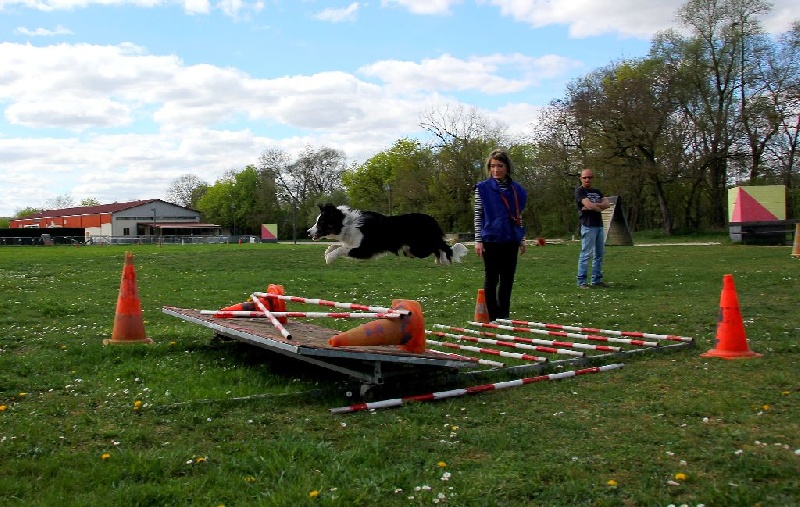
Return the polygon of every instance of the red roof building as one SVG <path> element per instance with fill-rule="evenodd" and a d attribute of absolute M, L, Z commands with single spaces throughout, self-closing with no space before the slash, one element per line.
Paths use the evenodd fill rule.
<path fill-rule="evenodd" d="M 220 225 L 200 223 L 200 212 L 158 199 L 150 199 L 119 203 L 76 207 L 45 211 L 24 217 L 10 220 L 10 228 L 84 228 L 87 240 L 92 236 L 150 236 L 173 235 L 220 235 L 221 229 Z"/>

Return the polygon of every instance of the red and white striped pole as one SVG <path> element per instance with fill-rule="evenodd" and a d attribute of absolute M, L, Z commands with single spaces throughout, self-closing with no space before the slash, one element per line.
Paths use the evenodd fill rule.
<path fill-rule="evenodd" d="M 585 353 L 573 350 L 548 347 L 546 346 L 530 345 L 485 338 L 479 338 L 471 336 L 450 333 L 431 331 L 426 331 L 427 334 L 437 336 L 443 338 L 452 338 L 458 340 L 463 340 L 476 343 L 482 343 L 504 347 L 525 349 L 554 354 L 560 354 L 578 357 L 584 357 Z"/>
<path fill-rule="evenodd" d="M 448 329 L 463 332 L 484 336 L 501 338 L 506 339 L 510 339 L 516 342 L 536 344 L 580 349 L 605 351 L 612 352 L 618 352 L 622 349 L 619 347 L 569 342 L 546 340 L 541 340 L 532 338 L 520 337 L 512 335 L 499 334 L 465 328 L 461 328 L 452 326 L 447 326 L 439 324 L 434 324 L 433 327 L 444 329 Z"/>
<path fill-rule="evenodd" d="M 403 317 L 400 313 L 373 313 L 366 312 L 362 313 L 356 312 L 298 312 L 294 311 L 278 312 L 273 311 L 271 314 L 276 317 L 311 318 L 386 318 L 390 319 Z M 262 318 L 267 316 L 263 312 L 257 311 L 231 310 L 201 310 L 200 314 L 213 316 L 217 318 L 235 318 L 239 317 L 252 318 Z"/>
<path fill-rule="evenodd" d="M 319 299 L 315 299 L 296 296 L 282 295 L 258 292 L 254 294 L 259 297 L 266 298 L 278 299 L 286 301 L 301 303 L 314 304 L 324 306 L 342 308 L 361 311 L 383 313 L 398 313 L 406 316 L 410 313 L 408 310 L 387 308 L 383 307 L 369 306 L 356 303 L 348 303 L 336 302 Z"/>
<path fill-rule="evenodd" d="M 535 327 L 546 329 L 555 329 L 567 331 L 574 331 L 586 333 L 594 333 L 607 334 L 615 336 L 624 336 L 656 340 L 665 340 L 687 342 L 693 342 L 694 338 L 675 335 L 658 334 L 639 332 L 611 330 L 586 327 L 580 327 L 548 323 L 516 320 L 497 319 L 498 322 Z"/>
<path fill-rule="evenodd" d="M 468 322 L 468 324 L 476 326 L 517 331 L 522 332 L 535 333 L 577 339 L 584 339 L 592 341 L 598 341 L 614 343 L 622 343 L 639 346 L 654 347 L 658 347 L 660 343 L 639 340 L 607 337 L 587 334 L 580 334 L 556 331 L 546 331 L 546 330 L 521 327 L 508 326 L 499 324 L 492 324 L 473 322 Z"/>
<path fill-rule="evenodd" d="M 436 349 L 428 349 L 425 351 L 441 354 L 452 357 L 457 359 L 476 363 L 482 365 L 486 365 L 494 367 L 504 367 L 506 364 L 497 361 L 482 359 L 470 356 L 465 356 L 449 352 L 434 350 Z M 425 342 L 429 344 L 431 342 L 427 341 Z"/>
<path fill-rule="evenodd" d="M 443 342 L 427 339 L 426 343 L 437 346 L 446 347 L 498 356 L 537 362 L 546 362 L 547 358 L 527 354 L 507 352 L 493 349 L 458 344 L 450 342 Z"/>
<path fill-rule="evenodd" d="M 550 374 L 490 384 L 479 385 L 466 388 L 452 390 L 385 400 L 374 402 L 357 404 L 330 409 L 331 414 L 338 414 L 349 413 L 366 410 L 373 410 L 401 406 L 406 403 L 431 401 L 461 396 L 469 394 L 476 394 L 488 391 L 497 390 L 538 382 L 552 380 L 559 380 L 576 376 L 597 373 L 622 368 L 625 364 L 612 364 L 603 366 Z"/>
<path fill-rule="evenodd" d="M 285 338 L 289 340 L 293 339 L 290 333 L 264 305 L 258 298 L 255 293 L 251 296 L 253 301 L 263 313 L 270 321 L 281 334 Z"/>

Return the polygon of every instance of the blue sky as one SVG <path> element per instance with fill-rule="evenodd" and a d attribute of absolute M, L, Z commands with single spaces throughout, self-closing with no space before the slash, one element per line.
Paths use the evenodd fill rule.
<path fill-rule="evenodd" d="M 538 109 L 564 94 L 565 83 L 615 60 L 644 56 L 654 32 L 674 26 L 674 15 L 682 0 L 380 0 L 365 2 L 309 0 L 187 0 L 180 2 L 153 0 L 0 0 L 0 216 L 9 216 L 26 207 L 43 207 L 58 196 L 98 199 L 101 203 L 163 197 L 172 182 L 184 174 L 194 174 L 211 184 L 226 173 L 255 163 L 265 149 L 281 148 L 294 155 L 307 146 L 343 149 L 350 161 L 361 162 L 402 137 L 421 137 L 420 116 L 433 109 L 475 108 L 485 118 L 506 124 L 511 132 L 524 134 L 537 119 Z M 786 31 L 796 15 L 797 0 L 774 0 L 774 11 L 761 21 L 770 32 Z"/>

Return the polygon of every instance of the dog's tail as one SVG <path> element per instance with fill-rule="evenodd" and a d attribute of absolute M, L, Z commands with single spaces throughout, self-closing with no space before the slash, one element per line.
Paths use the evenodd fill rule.
<path fill-rule="evenodd" d="M 452 247 L 452 255 L 451 262 L 461 262 L 461 260 L 468 252 L 467 247 L 461 243 L 455 243 Z"/>

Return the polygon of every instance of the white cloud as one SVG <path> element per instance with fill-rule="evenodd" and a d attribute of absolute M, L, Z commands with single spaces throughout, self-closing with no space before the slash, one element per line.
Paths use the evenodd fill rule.
<path fill-rule="evenodd" d="M 315 18 L 321 21 L 327 21 L 337 23 L 347 21 L 355 21 L 357 17 L 357 13 L 360 6 L 358 2 L 354 2 L 345 8 L 338 9 L 332 8 L 328 8 L 321 11 L 315 15 Z"/>
<path fill-rule="evenodd" d="M 676 21 L 675 14 L 686 2 L 682 0 L 662 0 L 658 1 L 638 0 L 617 0 L 613 2 L 599 2 L 595 0 L 477 0 L 481 3 L 489 4 L 500 8 L 502 14 L 517 22 L 526 23 L 536 28 L 552 25 L 564 25 L 569 27 L 569 32 L 572 37 L 581 38 L 615 32 L 624 37 L 635 37 L 648 39 L 657 32 L 675 26 Z M 775 33 L 787 30 L 793 19 L 797 19 L 797 0 L 773 0 L 774 10 L 763 19 L 764 27 L 770 32 Z"/>
<path fill-rule="evenodd" d="M 578 62 L 554 55 L 535 58 L 519 54 L 481 56 L 463 60 L 446 54 L 434 59 L 427 59 L 420 62 L 385 60 L 361 67 L 358 72 L 366 76 L 379 78 L 391 88 L 400 91 L 431 91 L 476 90 L 490 95 L 517 92 L 534 85 L 544 79 L 562 75 L 568 70 L 580 65 Z"/>
<path fill-rule="evenodd" d="M 447 14 L 451 13 L 451 7 L 455 5 L 461 4 L 464 0 L 381 0 L 381 6 L 388 7 L 398 6 L 406 9 L 413 14 L 429 15 L 434 14 Z"/>
<path fill-rule="evenodd" d="M 85 44 L 58 44 L 39 47 L 28 44 L 0 43 L 0 68 L 9 69 L 0 83 L 0 102 L 5 106 L 6 134 L 0 134 L 0 188 L 19 188 L 23 181 L 26 189 L 1 197 L 0 217 L 68 192 L 77 199 L 93 196 L 102 202 L 152 197 L 155 189 L 163 191 L 179 176 L 190 172 L 212 183 L 225 171 L 256 163 L 260 153 L 273 146 L 297 153 L 309 144 L 331 146 L 344 150 L 351 159 L 361 160 L 388 146 L 402 135 L 420 135 L 419 114 L 430 106 L 432 100 L 454 101 L 453 97 L 439 97 L 439 90 L 515 91 L 534 84 L 538 77 L 557 74 L 575 63 L 557 57 L 531 58 L 519 54 L 486 56 L 462 60 L 448 55 L 421 62 L 388 61 L 365 67 L 359 72 L 379 78 L 386 83 L 371 83 L 349 73 L 337 71 L 273 78 L 258 78 L 236 69 L 205 64 L 187 65 L 175 56 L 152 55 L 136 45 L 105 46 Z M 509 125 L 525 125 L 528 109 L 516 104 L 496 114 Z M 63 137 L 28 139 L 11 135 L 14 128 L 49 129 L 67 134 Z M 274 138 L 257 132 L 269 132 L 272 125 L 293 131 L 289 137 Z M 425 75 L 436 75 L 437 82 L 425 82 Z M 114 133 L 122 126 L 126 133 Z"/>
<path fill-rule="evenodd" d="M 184 11 L 189 14 L 208 14 L 211 10 L 211 3 L 207 0 L 183 0 Z"/>
<path fill-rule="evenodd" d="M 21 26 L 15 29 L 13 33 L 20 34 L 30 36 L 48 36 L 67 35 L 71 35 L 74 33 L 72 31 L 60 25 L 58 25 L 55 29 L 51 30 L 43 28 L 28 29 L 27 27 Z"/>

